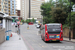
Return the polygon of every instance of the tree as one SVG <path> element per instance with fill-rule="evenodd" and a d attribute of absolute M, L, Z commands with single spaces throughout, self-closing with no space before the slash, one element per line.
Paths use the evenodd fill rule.
<path fill-rule="evenodd" d="M 32 20 L 33 24 L 35 21 L 34 17 Z"/>
<path fill-rule="evenodd" d="M 74 3 L 75 3 L 75 0 L 70 0 Z"/>
<path fill-rule="evenodd" d="M 56 23 L 60 23 L 64 24 L 66 19 L 68 16 L 66 12 L 65 13 L 64 9 L 59 8 L 61 7 L 55 7 L 57 8 L 52 8 L 51 15 L 52 13 L 53 19 L 54 19 Z"/>
<path fill-rule="evenodd" d="M 54 4 L 53 0 L 51 0 L 48 2 L 42 3 L 41 8 L 40 6 L 41 10 L 41 15 L 44 17 L 49 17 L 50 16 L 51 6 L 55 5 Z"/>
<path fill-rule="evenodd" d="M 31 22 L 31 19 L 27 19 L 26 22 L 27 23 Z"/>
<path fill-rule="evenodd" d="M 43 22 L 44 24 L 48 23 L 52 23 L 53 22 L 52 17 L 52 15 L 50 13 L 52 5 L 53 7 L 55 2 L 52 0 L 48 1 L 50 2 L 46 2 L 42 4 L 40 8 L 41 8 L 41 14 L 43 17 Z"/>
<path fill-rule="evenodd" d="M 68 16 L 68 1 L 66 0 L 67 1 L 63 0 L 65 1 L 59 0 L 58 3 L 56 3 L 55 7 L 52 7 L 52 11 L 51 9 L 50 14 L 54 17 L 52 17 L 55 21 L 55 23 L 60 23 L 65 24 L 65 21 Z"/>
<path fill-rule="evenodd" d="M 54 19 L 53 21 L 52 17 L 44 17 L 43 20 L 43 24 L 52 23 L 54 23 Z"/>
<path fill-rule="evenodd" d="M 20 21 L 24 23 L 24 20 L 22 20 Z"/>

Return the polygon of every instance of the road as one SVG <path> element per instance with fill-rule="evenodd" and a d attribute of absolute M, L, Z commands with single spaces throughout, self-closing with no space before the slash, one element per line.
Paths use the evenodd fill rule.
<path fill-rule="evenodd" d="M 75 50 L 75 43 L 74 43 L 63 41 L 59 43 L 60 42 L 47 42 L 47 43 L 42 40 L 40 34 L 38 33 L 39 29 L 36 28 L 35 25 L 30 25 L 28 30 L 27 28 L 27 24 L 22 25 L 20 26 L 21 34 L 22 37 L 24 41 L 26 46 L 27 46 L 28 50 Z"/>

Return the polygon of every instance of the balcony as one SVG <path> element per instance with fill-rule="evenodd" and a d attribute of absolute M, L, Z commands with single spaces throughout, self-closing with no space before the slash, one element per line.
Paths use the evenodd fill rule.
<path fill-rule="evenodd" d="M 14 6 L 14 4 L 11 5 Z"/>
<path fill-rule="evenodd" d="M 4 1 L 4 3 L 8 3 L 8 1 Z"/>
<path fill-rule="evenodd" d="M 1 12 L 1 7 L 0 10 Z"/>
<path fill-rule="evenodd" d="M 14 3 L 14 1 L 11 2 Z"/>
<path fill-rule="evenodd" d="M 10 4 L 10 1 L 8 1 L 8 4 Z"/>
<path fill-rule="evenodd" d="M 7 10 L 12 10 L 10 8 Z"/>

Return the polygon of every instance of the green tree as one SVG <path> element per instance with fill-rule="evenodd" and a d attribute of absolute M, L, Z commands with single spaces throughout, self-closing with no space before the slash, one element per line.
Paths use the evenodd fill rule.
<path fill-rule="evenodd" d="M 43 20 L 43 24 L 52 23 L 54 23 L 54 20 L 50 17 L 44 17 Z"/>
<path fill-rule="evenodd" d="M 53 0 L 51 0 L 48 2 L 42 3 L 41 8 L 40 6 L 41 10 L 41 15 L 44 17 L 49 17 L 50 16 L 51 6 L 55 5 L 54 4 Z"/>
<path fill-rule="evenodd" d="M 48 23 L 52 23 L 53 22 L 52 17 L 52 15 L 50 13 L 52 5 L 53 7 L 55 2 L 52 0 L 48 1 L 50 2 L 46 2 L 42 4 L 40 8 L 41 8 L 41 14 L 43 17 L 43 22 L 44 24 Z"/>
<path fill-rule="evenodd" d="M 74 3 L 75 3 L 75 0 L 70 0 Z"/>
<path fill-rule="evenodd" d="M 24 20 L 22 20 L 20 21 L 24 23 Z"/>
<path fill-rule="evenodd" d="M 35 21 L 34 17 L 32 20 L 33 24 Z"/>
<path fill-rule="evenodd" d="M 68 16 L 68 4 L 69 4 L 68 0 L 59 0 L 59 1 L 55 3 L 55 7 L 52 7 L 52 11 L 51 9 L 50 13 L 53 17 L 52 18 L 54 19 L 56 23 L 60 23 L 65 24 L 66 19 Z"/>
<path fill-rule="evenodd" d="M 27 23 L 31 22 L 31 19 L 27 19 L 26 22 Z"/>
<path fill-rule="evenodd" d="M 68 16 L 68 15 L 64 10 L 64 9 L 59 8 L 61 7 L 55 7 L 57 8 L 52 8 L 51 15 L 52 13 L 53 19 L 54 19 L 56 23 L 60 23 L 64 24 L 66 19 Z"/>

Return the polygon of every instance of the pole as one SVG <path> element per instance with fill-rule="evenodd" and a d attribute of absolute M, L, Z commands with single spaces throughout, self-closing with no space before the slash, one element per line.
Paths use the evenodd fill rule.
<path fill-rule="evenodd" d="M 29 19 L 31 16 L 31 4 L 30 0 L 29 1 Z"/>
<path fill-rule="evenodd" d="M 71 0 L 70 1 L 70 9 L 69 20 L 70 24 L 69 25 L 69 40 L 71 40 Z"/>
<path fill-rule="evenodd" d="M 19 40 L 21 40 L 20 35 L 20 25 L 18 25 L 18 30 L 19 36 Z"/>

